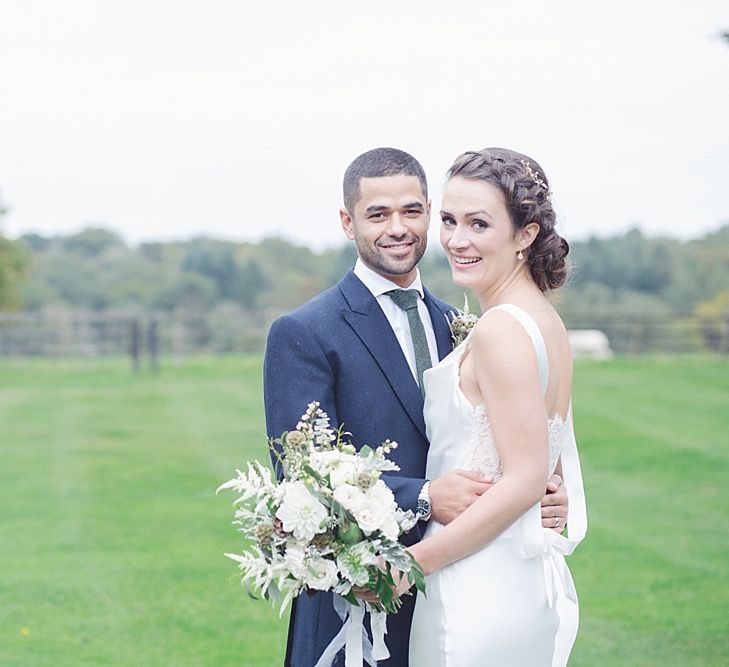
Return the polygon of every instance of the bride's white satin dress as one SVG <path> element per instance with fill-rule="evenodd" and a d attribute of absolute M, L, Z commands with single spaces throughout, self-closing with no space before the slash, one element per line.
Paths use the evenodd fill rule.
<path fill-rule="evenodd" d="M 410 642 L 410 667 L 553 667 L 566 665 L 576 635 L 578 620 L 577 595 L 563 556 L 571 553 L 584 536 L 587 524 L 583 488 L 570 414 L 564 422 L 559 416 L 549 419 L 549 458 L 551 475 L 561 455 L 563 475 L 569 496 L 569 538 L 542 528 L 540 506 L 536 504 L 486 547 L 426 577 L 426 595 L 418 594 L 413 620 Z M 460 362 L 468 343 L 467 339 L 439 364 L 425 373 L 425 417 L 430 444 L 426 477 L 434 479 L 456 468 L 478 470 L 499 480 L 501 467 L 484 406 L 472 406 L 458 387 Z M 524 310 L 512 305 L 496 306 L 511 314 L 522 324 L 534 343 L 543 392 L 547 386 L 548 368 L 545 344 L 536 323 Z M 436 534 L 444 526 L 431 520 L 426 536 Z"/>

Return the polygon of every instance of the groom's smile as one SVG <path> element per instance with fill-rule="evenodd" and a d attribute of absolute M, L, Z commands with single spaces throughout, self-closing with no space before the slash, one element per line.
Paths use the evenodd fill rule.
<path fill-rule="evenodd" d="M 384 248 L 393 252 L 394 253 L 400 253 L 400 254 L 409 252 L 410 248 L 416 243 L 417 239 L 413 239 L 408 241 L 398 242 L 394 242 L 390 243 L 386 241 L 382 241 L 377 244 L 379 247 Z"/>

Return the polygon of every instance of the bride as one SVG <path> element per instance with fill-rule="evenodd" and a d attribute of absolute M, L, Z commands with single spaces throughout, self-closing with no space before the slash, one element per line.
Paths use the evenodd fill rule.
<path fill-rule="evenodd" d="M 425 375 L 425 416 L 430 444 L 426 477 L 433 479 L 459 467 L 479 471 L 499 481 L 448 526 L 431 521 L 424 539 L 409 549 L 426 574 L 427 595 L 417 597 L 410 642 L 410 664 L 419 667 L 549 666 L 566 665 L 577 629 L 577 598 L 565 560 L 585 534 L 586 522 L 582 484 L 571 422 L 572 360 L 565 326 L 544 294 L 562 285 L 567 276 L 568 243 L 554 231 L 555 217 L 546 176 L 535 160 L 510 150 L 491 148 L 459 155 L 450 169 L 442 203 L 441 241 L 450 262 L 454 281 L 473 290 L 484 313 L 465 341 Z M 548 478 L 555 471 L 563 475 L 570 497 L 569 538 L 541 526 L 539 504 Z"/>

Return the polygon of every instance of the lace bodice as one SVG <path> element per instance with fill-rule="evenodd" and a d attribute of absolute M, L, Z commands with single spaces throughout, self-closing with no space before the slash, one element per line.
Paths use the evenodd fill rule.
<path fill-rule="evenodd" d="M 470 436 L 463 462 L 463 469 L 478 471 L 496 480 L 500 479 L 502 475 L 501 463 L 499 459 L 490 425 L 483 404 L 472 408 L 472 427 Z M 553 418 L 548 420 L 549 476 L 554 473 L 561 451 L 561 444 L 566 431 L 566 425 L 558 414 Z"/>

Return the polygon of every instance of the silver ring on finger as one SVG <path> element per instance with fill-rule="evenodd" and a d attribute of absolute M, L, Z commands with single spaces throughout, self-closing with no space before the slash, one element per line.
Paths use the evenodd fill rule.
<path fill-rule="evenodd" d="M 559 528 L 559 525 L 560 521 L 559 517 L 555 517 L 555 524 L 554 529 Z"/>

